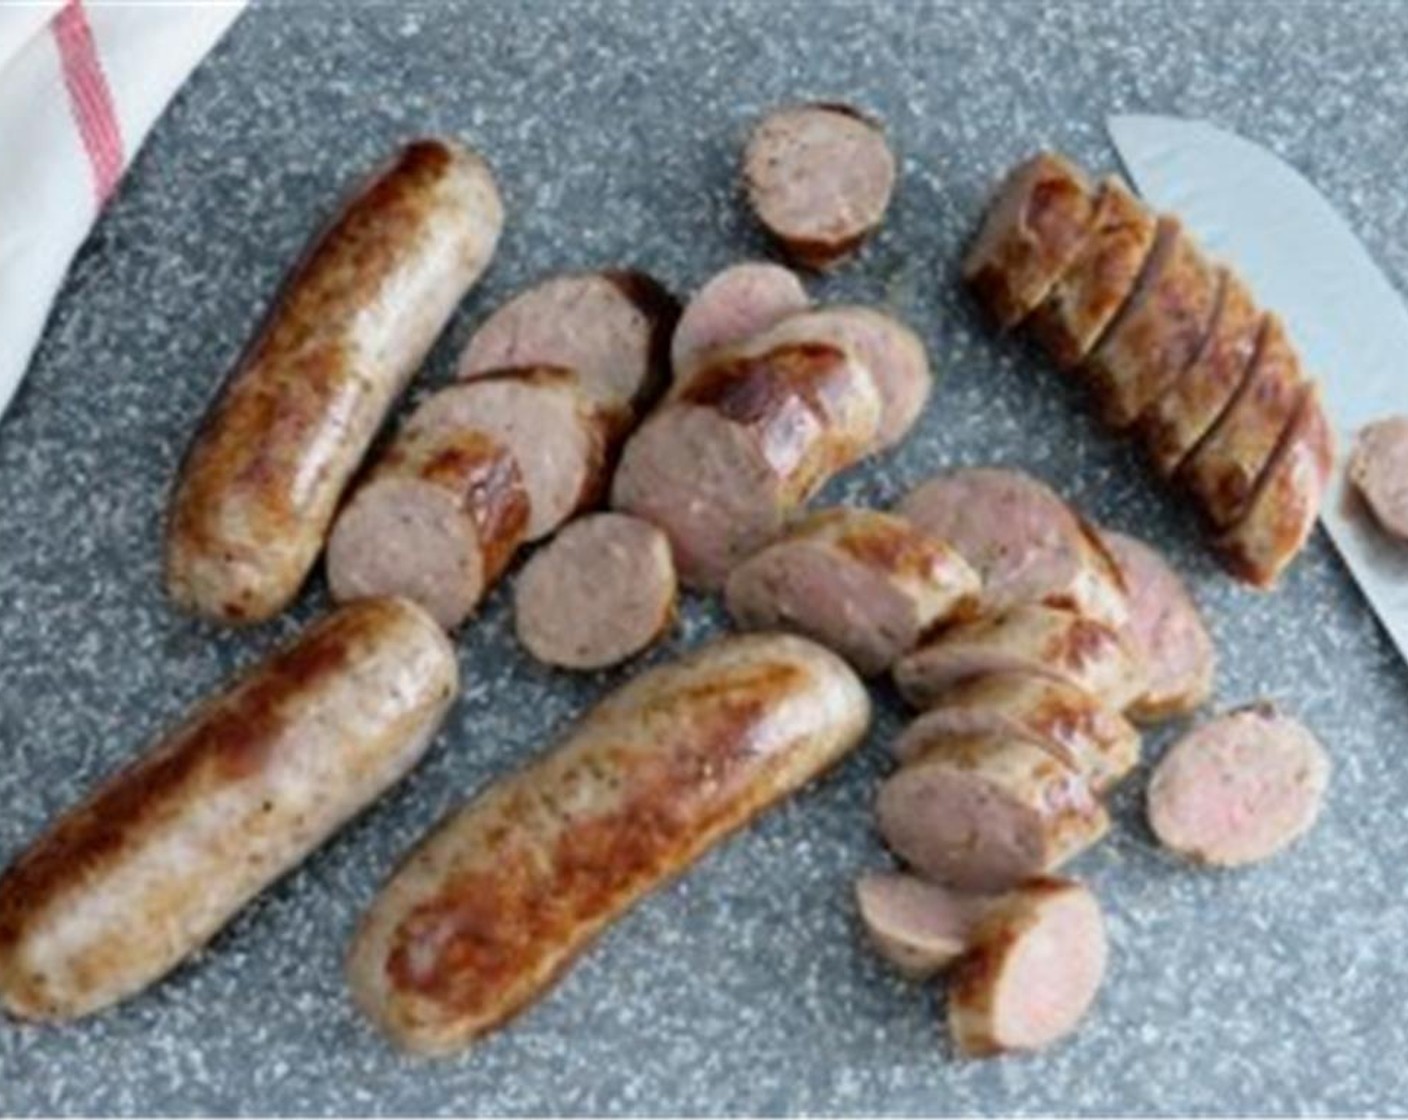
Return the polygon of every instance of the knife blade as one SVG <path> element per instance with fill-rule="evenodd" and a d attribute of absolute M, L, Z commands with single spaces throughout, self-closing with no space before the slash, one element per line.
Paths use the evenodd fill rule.
<path fill-rule="evenodd" d="M 1146 115 L 1119 115 L 1108 118 L 1107 127 L 1120 158 L 1140 194 L 1156 208 L 1177 214 L 1210 252 L 1238 270 L 1262 305 L 1282 315 L 1307 369 L 1320 379 L 1329 416 L 1339 442 L 1336 465 L 1320 520 L 1402 656 L 1408 659 L 1408 546 L 1387 538 L 1347 490 L 1345 466 L 1353 434 L 1367 422 L 1394 413 L 1408 414 L 1408 307 L 1347 223 L 1306 178 L 1264 147 L 1202 121 Z"/>

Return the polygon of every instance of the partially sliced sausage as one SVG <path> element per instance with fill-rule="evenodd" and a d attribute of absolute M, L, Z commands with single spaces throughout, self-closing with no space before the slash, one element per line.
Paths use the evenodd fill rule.
<path fill-rule="evenodd" d="M 954 683 L 993 672 L 1025 672 L 1052 677 L 1084 690 L 1120 711 L 1141 697 L 1149 684 L 1143 660 L 1118 630 L 1102 622 L 1068 611 L 1029 604 L 997 616 L 959 624 L 939 634 L 932 642 L 901 658 L 894 666 L 894 679 L 903 697 L 920 710 L 935 704 Z"/>
<path fill-rule="evenodd" d="M 1266 318 L 1250 373 L 1225 412 L 1179 470 L 1177 478 L 1187 486 L 1214 528 L 1227 528 L 1242 517 L 1277 444 L 1292 419 L 1304 382 L 1299 361 L 1280 319 L 1272 313 Z"/>
<path fill-rule="evenodd" d="M 1174 852 L 1201 863 L 1219 866 L 1237 866 L 1264 860 L 1283 850 L 1313 826 L 1321 807 L 1330 772 L 1329 758 L 1314 736 L 1300 724 L 1264 702 L 1211 720 L 1175 743 L 1156 766 L 1148 790 L 1148 814 L 1151 827 L 1161 843 Z"/>
<path fill-rule="evenodd" d="M 606 489 L 608 461 L 625 425 L 624 414 L 595 405 L 582 393 L 576 372 L 556 367 L 534 367 L 501 371 L 441 390 L 426 399 L 408 419 L 404 430 L 412 436 L 470 429 L 484 432 L 510 449 L 528 493 L 530 512 L 525 539 L 534 541 L 552 532 L 575 513 L 596 503 Z"/>
<path fill-rule="evenodd" d="M 1259 588 L 1271 588 L 1304 545 L 1314 527 L 1329 480 L 1334 460 L 1334 435 L 1323 410 L 1317 386 L 1306 386 L 1298 412 L 1262 477 L 1246 513 L 1238 523 L 1215 539 L 1214 545 L 1223 564 L 1236 577 Z"/>
<path fill-rule="evenodd" d="M 940 622 L 973 609 L 980 589 L 977 575 L 958 554 L 939 541 L 922 534 L 902 518 L 867 509 L 842 507 L 813 514 L 791 527 L 783 538 L 745 560 L 731 572 L 726 585 L 726 606 L 737 625 L 754 630 L 782 629 L 801 633 L 842 654 L 863 676 L 884 672 L 897 657 L 916 646 L 924 634 Z"/>
<path fill-rule="evenodd" d="M 348 960 L 348 976 L 356 1004 L 397 1043 L 418 1053 L 447 1053 L 494 1029 L 542 995 L 606 927 L 652 890 L 680 874 L 708 850 L 839 760 L 862 740 L 869 722 L 870 702 L 863 684 L 840 658 L 802 638 L 774 635 L 724 638 L 676 663 L 644 672 L 600 703 L 548 753 L 489 786 L 432 831 L 403 861 L 361 921 Z"/>
<path fill-rule="evenodd" d="M 1129 297 L 1155 240 L 1156 218 L 1117 178 L 1104 179 L 1097 196 L 1091 229 L 1081 249 L 1027 321 L 1029 331 L 1061 370 L 1076 367 L 1089 353 Z"/>
<path fill-rule="evenodd" d="M 581 670 L 603 668 L 621 662 L 647 648 L 665 632 L 676 617 L 677 581 L 668 538 L 656 526 L 627 515 L 609 512 L 591 515 L 569 523 L 526 564 L 514 587 L 515 630 L 520 641 L 535 658 L 550 665 Z"/>
<path fill-rule="evenodd" d="M 918 980 L 926 979 L 948 967 L 964 953 L 977 927 L 1000 896 L 960 892 L 902 873 L 865 872 L 856 882 L 855 893 L 863 928 L 876 951 L 906 977 Z"/>
<path fill-rule="evenodd" d="M 1363 498 L 1381 527 L 1394 536 L 1408 539 L 1408 416 L 1393 416 L 1368 424 L 1357 434 L 1348 468 L 1349 479 Z"/>
<path fill-rule="evenodd" d="M 1086 887 L 1068 880 L 1044 879 L 1027 884 L 996 902 L 974 933 L 974 948 L 956 967 L 948 990 L 948 1017 L 951 1035 L 958 1051 L 967 1057 L 987 1057 L 1010 1051 L 1034 1051 L 1051 1045 L 1072 1033 L 1094 1002 L 1106 970 L 1108 951 L 1106 930 L 1098 902 Z"/>
<path fill-rule="evenodd" d="M 767 262 L 745 262 L 727 268 L 711 277 L 687 303 L 675 329 L 671 345 L 672 367 L 676 378 L 687 377 L 706 361 L 712 352 L 743 343 L 791 315 L 809 309 L 811 301 L 799 277 L 787 268 Z"/>
<path fill-rule="evenodd" d="M 55 823 L 0 876 L 0 1005 L 13 1016 L 33 1020 L 69 1020 L 101 1010 L 155 983 L 212 938 L 238 911 L 406 774 L 424 753 L 458 689 L 455 653 L 435 621 L 407 600 L 371 599 L 340 607 L 202 704 L 137 760 L 111 777 Z"/>
<path fill-rule="evenodd" d="M 963 278 L 996 326 L 1003 331 L 1014 327 L 1039 306 L 1079 254 L 1091 231 L 1096 205 L 1095 195 L 1084 173 L 1061 156 L 1044 150 L 1016 167 L 999 187 L 963 263 Z"/>
<path fill-rule="evenodd" d="M 1149 678 L 1146 692 L 1129 707 L 1129 714 L 1137 720 L 1152 721 L 1186 714 L 1200 707 L 1211 696 L 1216 654 L 1204 622 L 1183 581 L 1154 549 L 1131 536 L 1103 529 L 1102 537 L 1122 568 L 1130 600 L 1130 617 L 1125 629 L 1126 638 L 1146 663 Z"/>
<path fill-rule="evenodd" d="M 395 399 L 399 396 L 461 299 L 489 264 L 503 224 L 503 206 L 489 166 L 480 155 L 452 140 L 430 138 L 409 143 L 372 176 L 310 247 L 283 285 L 257 335 L 227 377 L 183 459 L 167 513 L 164 559 L 166 587 L 178 607 L 225 623 L 249 623 L 271 618 L 291 602 L 316 562 L 340 500 Z"/>
<path fill-rule="evenodd" d="M 950 544 L 978 571 L 983 583 L 983 609 L 995 614 L 1029 602 L 1071 609 L 1113 624 L 1123 624 L 1128 610 L 1120 574 L 1095 534 L 1052 489 L 1024 472 L 995 468 L 963 468 L 934 477 L 908 494 L 897 510 L 926 533 Z"/>
<path fill-rule="evenodd" d="M 642 272 L 629 269 L 559 275 L 524 291 L 496 310 L 476 331 L 460 357 L 457 376 L 465 380 L 510 367 L 555 366 L 576 370 L 585 394 L 606 409 L 629 409 L 641 414 L 667 385 L 670 340 L 680 313 L 678 302 L 657 280 Z"/>
<path fill-rule="evenodd" d="M 1188 370 L 1146 408 L 1139 422 L 1139 432 L 1146 450 L 1158 473 L 1170 478 L 1223 413 L 1250 372 L 1264 318 L 1244 283 L 1225 267 L 1221 271 L 1218 302 L 1209 339 Z"/>
<path fill-rule="evenodd" d="M 1153 249 L 1133 292 L 1083 366 L 1082 373 L 1098 401 L 1102 419 L 1116 429 L 1134 424 L 1143 411 L 1190 367 L 1209 335 L 1216 298 L 1216 272 L 1176 218 L 1160 217 Z"/>
<path fill-rule="evenodd" d="M 987 735 L 1021 738 L 1036 743 L 1084 775 L 1097 795 L 1107 792 L 1138 765 L 1141 746 L 1139 733 L 1125 717 L 1081 688 L 1035 673 L 999 672 L 960 682 L 944 692 L 892 745 L 893 754 L 903 763 L 919 756 L 936 738 Z"/>
<path fill-rule="evenodd" d="M 895 854 L 927 878 L 965 890 L 988 891 L 1007 889 L 1026 879 L 1054 869 L 1099 840 L 1109 829 L 1108 817 L 1083 775 L 1039 746 L 1019 738 L 977 735 L 966 737 L 937 736 L 924 752 L 882 783 L 877 800 L 877 824 L 882 837 Z"/>
<path fill-rule="evenodd" d="M 757 218 L 787 256 L 805 267 L 825 269 L 851 256 L 881 224 L 896 182 L 897 164 L 880 124 L 851 106 L 833 103 L 813 103 L 773 110 L 758 123 L 748 139 L 743 158 L 743 176 L 747 195 Z"/>

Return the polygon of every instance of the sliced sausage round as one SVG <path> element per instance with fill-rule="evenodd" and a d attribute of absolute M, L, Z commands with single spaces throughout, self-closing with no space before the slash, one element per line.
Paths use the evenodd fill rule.
<path fill-rule="evenodd" d="M 1349 478 L 1383 529 L 1396 537 L 1408 538 L 1408 416 L 1393 416 L 1367 425 L 1357 434 L 1348 469 Z"/>
<path fill-rule="evenodd" d="M 680 312 L 678 303 L 664 287 L 645 273 L 628 269 L 555 276 L 517 295 L 493 313 L 475 333 L 459 359 L 458 378 L 470 379 L 508 367 L 555 366 L 576 370 L 587 397 L 608 409 L 629 409 L 641 413 L 668 383 L 669 345 Z"/>
<path fill-rule="evenodd" d="M 850 257 L 881 223 L 896 183 L 897 165 L 881 125 L 850 106 L 818 102 L 772 110 L 752 131 L 743 154 L 743 179 L 751 206 L 760 222 L 787 256 L 805 267 L 824 269 Z"/>
<path fill-rule="evenodd" d="M 984 891 L 1002 890 L 1054 868 L 1098 841 L 1109 829 L 1108 817 L 1083 775 L 1036 744 L 1014 737 L 983 735 L 956 737 L 939 735 L 921 753 L 882 784 L 877 801 L 877 825 L 884 840 L 896 854 L 923 876 L 961 889 Z"/>
<path fill-rule="evenodd" d="M 865 872 L 856 882 L 855 893 L 862 925 L 876 952 L 909 979 L 927 979 L 950 965 L 964 953 L 976 929 L 998 896 L 958 892 L 904 873 Z"/>
<path fill-rule="evenodd" d="M 1220 866 L 1237 866 L 1264 860 L 1284 849 L 1314 826 L 1329 781 L 1330 763 L 1323 748 L 1305 727 L 1266 704 L 1258 704 L 1211 720 L 1175 743 L 1157 764 L 1148 789 L 1148 817 L 1154 833 L 1165 847 L 1196 862 Z"/>
<path fill-rule="evenodd" d="M 987 1057 L 1010 1051 L 1034 1051 L 1056 1043 L 1074 1030 L 1093 1004 L 1106 972 L 1108 949 L 1106 930 L 1098 902 L 1087 888 L 1070 880 L 1044 879 L 1026 884 L 994 904 L 974 934 L 974 947 L 954 971 L 948 991 L 948 1017 L 951 1036 L 959 1053 L 969 1057 Z"/>
<path fill-rule="evenodd" d="M 963 278 L 998 328 L 1006 331 L 1025 319 L 1047 296 L 1078 255 L 1091 231 L 1097 201 L 1084 173 L 1059 155 L 1043 151 L 1014 168 L 997 190 L 978 233 L 963 262 Z"/>
<path fill-rule="evenodd" d="M 937 476 L 920 485 L 901 502 L 898 511 L 922 530 L 954 547 L 978 572 L 983 582 L 983 605 L 986 612 L 999 613 L 1016 606 L 1032 603 L 1071 609 L 1118 626 L 1127 619 L 1128 605 L 1118 569 L 1091 528 L 1049 487 L 1021 471 L 995 468 L 963 468 Z"/>
<path fill-rule="evenodd" d="M 727 268 L 713 276 L 687 303 L 675 329 L 671 347 L 673 372 L 676 378 L 689 377 L 714 351 L 743 343 L 793 314 L 810 308 L 810 299 L 799 277 L 789 269 L 767 262 L 745 262 Z"/>
<path fill-rule="evenodd" d="M 519 640 L 534 657 L 547 664 L 578 670 L 603 668 L 621 662 L 648 647 L 666 631 L 675 617 L 677 581 L 668 538 L 658 528 L 637 518 L 617 513 L 598 513 L 569 523 L 526 564 L 514 588 L 515 629 Z"/>
<path fill-rule="evenodd" d="M 736 624 L 747 630 L 790 630 L 806 635 L 841 654 L 864 676 L 882 673 L 936 624 L 973 608 L 980 588 L 977 576 L 961 557 L 942 543 L 921 533 L 903 519 L 868 509 L 840 508 L 815 513 L 791 527 L 783 538 L 750 557 L 731 571 L 726 586 L 726 605 Z"/>

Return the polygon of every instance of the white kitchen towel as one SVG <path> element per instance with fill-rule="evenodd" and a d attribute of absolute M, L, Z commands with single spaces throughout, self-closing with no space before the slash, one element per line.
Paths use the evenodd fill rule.
<path fill-rule="evenodd" d="M 161 4 L 69 2 L 6 3 L 0 10 L 0 415 L 4 412 L 23 376 L 69 264 L 153 124 L 173 95 L 242 10 L 245 0 Z"/>

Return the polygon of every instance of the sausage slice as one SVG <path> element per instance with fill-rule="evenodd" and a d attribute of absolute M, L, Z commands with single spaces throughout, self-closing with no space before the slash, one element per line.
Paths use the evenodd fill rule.
<path fill-rule="evenodd" d="M 1086 887 L 1068 880 L 1042 879 L 1024 885 L 995 903 L 974 934 L 974 948 L 956 967 L 947 995 L 950 1032 L 959 1053 L 971 1057 L 987 1057 L 1010 1051 L 1029 1051 L 1044 1048 L 1071 1034 L 1092 1005 L 1105 975 L 1108 952 L 1107 937 L 1099 903 Z"/>
<path fill-rule="evenodd" d="M 877 674 L 918 643 L 925 632 L 944 620 L 973 607 L 980 589 L 977 575 L 957 553 L 895 516 L 861 508 L 838 508 L 811 515 L 792 527 L 784 538 L 750 557 L 732 571 L 726 584 L 726 603 L 735 622 L 744 629 L 796 631 L 837 651 L 865 676 Z"/>
<path fill-rule="evenodd" d="M 810 298 L 795 272 L 776 264 L 761 262 L 745 262 L 727 268 L 713 276 L 693 297 L 685 307 L 674 332 L 671 348 L 673 370 L 676 378 L 687 377 L 706 361 L 708 355 L 721 349 L 740 344 L 772 327 L 785 318 L 810 307 Z"/>
<path fill-rule="evenodd" d="M 991 468 L 964 468 L 934 477 L 911 492 L 899 506 L 899 512 L 926 533 L 951 545 L 978 571 L 983 583 L 983 608 L 994 614 L 1028 602 L 1073 609 L 1119 626 L 1129 612 L 1120 573 L 1097 536 L 1052 489 L 1021 471 Z"/>
<path fill-rule="evenodd" d="M 1148 814 L 1151 827 L 1161 843 L 1174 852 L 1201 863 L 1219 866 L 1238 866 L 1263 860 L 1283 850 L 1315 824 L 1329 779 L 1329 759 L 1313 735 L 1299 723 L 1277 712 L 1271 704 L 1261 703 L 1213 719 L 1174 744 L 1156 766 L 1148 791 Z"/>
<path fill-rule="evenodd" d="M 1074 368 L 1087 356 L 1131 293 L 1154 243 L 1157 218 L 1116 178 L 1103 181 L 1096 200 L 1092 226 L 1082 248 L 1027 321 L 1028 328 L 1056 365 L 1063 370 Z"/>
<path fill-rule="evenodd" d="M 936 703 L 951 686 L 973 677 L 996 672 L 1022 672 L 1048 676 L 1080 688 L 1120 711 L 1142 696 L 1149 682 L 1143 661 L 1121 633 L 1105 623 L 1072 612 L 1029 604 L 1000 615 L 954 626 L 895 663 L 893 676 L 901 694 L 912 705 L 923 710 Z"/>
<path fill-rule="evenodd" d="M 1383 529 L 1396 537 L 1408 538 L 1408 417 L 1395 415 L 1365 426 L 1357 435 L 1348 469 L 1349 478 Z"/>
<path fill-rule="evenodd" d="M 1044 150 L 1016 167 L 999 187 L 963 264 L 963 278 L 997 327 L 1002 330 L 1013 328 L 1041 304 L 1078 255 L 1091 231 L 1096 207 L 1095 195 L 1083 172 L 1059 155 Z"/>
<path fill-rule="evenodd" d="M 877 953 L 908 978 L 920 980 L 929 978 L 950 965 L 964 953 L 977 927 L 997 900 L 997 896 L 958 892 L 904 873 L 864 872 L 856 882 L 855 893 L 863 928 Z"/>
<path fill-rule="evenodd" d="M 998 891 L 1055 868 L 1099 840 L 1109 828 L 1108 816 L 1082 775 L 1038 745 L 1016 738 L 977 735 L 964 737 L 936 736 L 922 753 L 881 784 L 877 802 L 877 824 L 884 840 L 898 856 L 927 878 L 965 890 Z"/>
<path fill-rule="evenodd" d="M 847 104 L 816 103 L 773 110 L 753 129 L 744 152 L 743 175 L 747 196 L 758 219 L 788 257 L 807 268 L 825 269 L 851 256 L 881 223 L 894 189 L 898 167 L 881 125 Z"/>
<path fill-rule="evenodd" d="M 644 411 L 667 384 L 670 340 L 680 313 L 678 302 L 661 284 L 645 273 L 631 270 L 609 270 L 553 277 L 519 294 L 492 314 L 474 334 L 460 358 L 457 376 L 464 381 L 509 367 L 554 366 L 576 370 L 586 396 L 606 409 Z"/>
<path fill-rule="evenodd" d="M 664 633 L 675 617 L 677 582 L 668 538 L 651 524 L 620 513 L 599 513 L 571 522 L 527 563 L 515 585 L 515 628 L 520 641 L 539 661 L 566 668 L 583 670 L 603 668 L 618 663 L 645 649 Z"/>
<path fill-rule="evenodd" d="M 1189 713 L 1205 703 L 1212 691 L 1215 657 L 1213 643 L 1194 602 L 1182 580 L 1154 549 L 1131 536 L 1104 529 L 1101 535 L 1122 569 L 1129 593 L 1130 617 L 1124 632 L 1131 646 L 1143 657 L 1149 676 L 1147 691 L 1130 706 L 1129 713 L 1136 720 L 1153 721 Z"/>

